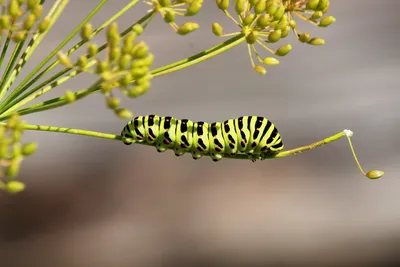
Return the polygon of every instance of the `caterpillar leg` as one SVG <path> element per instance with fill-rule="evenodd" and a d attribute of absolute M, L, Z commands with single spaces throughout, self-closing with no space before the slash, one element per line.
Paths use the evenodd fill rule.
<path fill-rule="evenodd" d="M 223 155 L 216 153 L 211 153 L 211 155 L 210 155 L 212 159 L 213 162 L 217 162 L 221 160 L 223 157 Z"/>

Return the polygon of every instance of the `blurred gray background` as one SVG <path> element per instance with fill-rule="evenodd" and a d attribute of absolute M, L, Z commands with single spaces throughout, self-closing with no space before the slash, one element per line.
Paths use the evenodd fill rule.
<path fill-rule="evenodd" d="M 332 1 L 329 14 L 336 16 L 337 22 L 329 29 L 318 29 L 302 23 L 302 28 L 326 39 L 327 45 L 320 47 L 311 47 L 294 41 L 293 36 L 282 43 L 293 42 L 295 49 L 276 67 L 270 67 L 265 77 L 252 71 L 245 44 L 216 57 L 187 69 L 154 79 L 150 92 L 135 100 L 123 101 L 138 115 L 155 114 L 195 120 L 218 121 L 243 115 L 256 115 L 268 117 L 277 125 L 287 149 L 317 141 L 348 128 L 355 132 L 353 142 L 364 170 L 381 169 L 387 174 L 381 179 L 373 181 L 361 176 L 354 162 L 347 141 L 343 139 L 312 151 L 287 158 L 260 162 L 224 160 L 217 164 L 206 158 L 194 162 L 189 155 L 177 159 L 172 152 L 158 153 L 151 147 L 135 145 L 128 147 L 114 141 L 71 135 L 40 132 L 27 132 L 24 140 L 40 142 L 37 155 L 24 161 L 20 177 L 27 185 L 27 192 L 11 197 L 0 193 L 0 260 L 3 266 L 85 266 L 89 267 L 116 266 L 175 266 L 379 266 L 384 263 L 398 264 L 400 260 L 400 215 L 399 144 L 400 123 L 399 92 L 400 80 L 399 19 L 400 1 L 396 0 Z M 215 1 L 204 1 L 204 8 L 195 19 L 202 26 L 197 32 L 186 37 L 177 36 L 158 16 L 146 30 L 143 38 L 156 56 L 155 67 L 179 60 L 222 42 L 210 32 L 211 22 L 219 21 L 227 32 L 237 30 L 215 6 Z M 30 123 L 87 129 L 119 134 L 126 122 L 118 119 L 105 108 L 103 96 L 98 94 L 69 106 L 24 117 Z M 97 4 L 99 0 L 71 0 L 66 10 L 24 69 L 24 76 L 80 22 Z M 124 0 L 111 0 L 91 21 L 96 28 L 130 1 Z M 91 75 L 82 75 L 47 95 L 60 96 L 66 89 L 82 89 L 95 79 Z M 119 20 L 122 30 L 141 17 L 148 7 L 141 2 Z"/>

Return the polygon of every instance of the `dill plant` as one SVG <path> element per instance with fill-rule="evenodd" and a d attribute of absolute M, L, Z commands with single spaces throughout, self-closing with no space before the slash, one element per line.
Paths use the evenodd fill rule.
<path fill-rule="evenodd" d="M 115 93 L 119 89 L 127 98 L 138 98 L 151 88 L 151 79 L 168 74 L 207 60 L 239 45 L 246 45 L 248 49 L 249 62 L 253 70 L 262 75 L 267 74 L 267 68 L 278 65 L 280 57 L 289 55 L 294 46 L 283 41 L 290 34 L 294 34 L 300 43 L 316 46 L 324 45 L 325 40 L 302 31 L 298 21 L 310 23 L 318 27 L 327 27 L 335 22 L 335 17 L 326 14 L 329 10 L 330 0 L 217 0 L 213 3 L 237 28 L 236 32 L 224 33 L 223 27 L 217 21 L 211 25 L 199 25 L 194 19 L 201 11 L 204 0 L 133 0 L 95 29 L 89 20 L 109 1 L 99 0 L 95 8 L 39 64 L 17 84 L 13 84 L 27 62 L 57 21 L 68 4 L 68 0 L 53 0 L 50 10 L 45 11 L 43 7 L 45 0 L 0 0 L 0 38 L 1 42 L 0 67 L 4 67 L 0 83 L 0 188 L 10 193 L 17 193 L 24 190 L 25 184 L 17 179 L 20 166 L 24 159 L 36 152 L 37 144 L 33 142 L 22 143 L 23 132 L 27 130 L 58 132 L 117 140 L 122 139 L 118 135 L 64 127 L 28 124 L 20 118 L 24 115 L 54 109 L 83 99 L 95 93 L 104 95 L 106 107 L 120 119 L 130 119 L 133 115 L 132 111 L 120 106 L 120 100 Z M 155 16 L 161 16 L 164 22 L 171 26 L 171 34 L 185 36 L 194 32 L 201 26 L 209 27 L 216 37 L 224 38 L 221 43 L 185 59 L 153 69 L 154 55 L 146 43 L 145 31 Z M 271 158 L 283 157 L 305 151 L 331 142 L 343 137 L 347 137 L 354 156 L 362 173 L 372 179 L 381 177 L 384 172 L 375 170 L 365 173 L 359 165 L 350 141 L 351 131 L 346 130 L 337 134 L 312 144 L 272 155 Z M 89 73 L 94 76 L 92 85 L 86 88 L 61 92 L 59 97 L 46 99 L 45 94 L 82 73 Z M 119 29 L 117 22 L 119 17 L 138 5 L 148 5 L 149 11 L 126 29 Z M 103 45 L 92 42 L 93 37 L 101 33 L 106 35 L 106 41 Z M 60 64 L 65 68 L 48 78 L 50 71 Z M 31 105 L 31 101 L 39 97 L 44 98 L 43 102 Z M 71 39 L 78 35 L 81 40 L 75 44 L 70 44 Z M 78 49 L 86 46 L 86 53 L 76 55 Z M 179 24 L 175 21 L 178 16 L 183 17 L 184 22 Z M 72 53 L 77 60 L 70 60 Z M 3 61 L 10 54 L 8 62 Z M 234 158 L 243 158 L 238 155 Z"/>

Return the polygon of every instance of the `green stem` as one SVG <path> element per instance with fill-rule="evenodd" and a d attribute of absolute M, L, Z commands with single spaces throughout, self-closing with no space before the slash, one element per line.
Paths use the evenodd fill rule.
<path fill-rule="evenodd" d="M 9 60 L 8 59 L 8 63 L 1 79 L 0 92 L 7 82 L 12 70 L 12 68 L 17 60 L 20 53 L 26 40 L 26 34 L 24 34 L 24 38 L 18 42 L 14 48 L 14 50 Z M 0 94 L 0 101 L 3 95 Z"/>
<path fill-rule="evenodd" d="M 274 154 L 269 154 L 264 158 L 268 159 L 275 158 L 280 158 L 300 153 L 319 147 L 337 140 L 343 137 L 346 137 L 346 130 L 314 143 L 296 148 L 289 150 L 284 151 Z M 234 158 L 248 159 L 247 155 L 243 154 L 245 155 L 239 154 L 241 155 L 228 156 L 224 156 L 229 158 L 231 157 Z"/>
<path fill-rule="evenodd" d="M 32 38 L 25 51 L 17 64 L 14 68 L 14 70 L 9 78 L 2 85 L 0 89 L 0 99 L 2 99 L 7 91 L 15 80 L 18 75 L 36 48 L 44 37 L 52 27 L 55 22 L 61 14 L 67 4 L 70 0 L 58 0 L 52 7 L 49 12 L 48 17 L 50 17 L 49 25 L 47 29 L 42 33 L 36 33 Z"/>
<path fill-rule="evenodd" d="M 120 141 L 122 136 L 92 131 L 77 129 L 56 127 L 52 126 L 32 125 L 27 125 L 27 124 L 23 126 L 25 130 L 45 131 L 54 132 L 73 134 L 89 136 L 108 139 L 116 140 Z M 314 143 L 307 145 L 273 154 L 267 156 L 266 159 L 279 158 L 285 157 L 293 155 L 313 149 L 327 144 L 335 141 L 346 136 L 345 130 L 334 135 Z M 235 155 L 228 155 L 224 156 L 225 158 L 238 159 L 249 159 L 247 154 L 237 154 Z M 153 146 L 155 145 L 144 143 L 135 143 L 142 145 Z"/>
<path fill-rule="evenodd" d="M 61 97 L 54 98 L 37 104 L 31 106 L 24 109 L 18 110 L 18 114 L 20 115 L 24 115 L 37 112 L 51 109 L 65 105 L 71 103 L 69 102 L 68 102 L 65 96 L 61 96 Z M 100 85 L 101 81 L 100 79 L 99 81 L 95 82 L 92 86 L 86 89 L 76 92 L 75 95 L 76 100 L 82 99 L 97 90 L 97 89 Z M 13 114 L 11 113 L 9 114 L 4 114 L 0 116 L 0 121 L 4 120 L 8 118 Z"/>
<path fill-rule="evenodd" d="M 66 43 L 70 41 L 77 33 L 101 8 L 108 0 L 103 0 L 81 23 L 67 38 L 32 71 L 18 86 L 5 100 L 0 106 L 0 111 L 5 107 L 9 107 L 10 102 L 20 95 L 25 91 L 30 88 L 32 84 L 33 84 L 44 75 L 51 71 L 54 67 L 58 65 L 60 61 L 56 60 L 41 72 L 32 79 L 33 76 L 38 73 L 43 66 L 59 51 L 64 47 Z M 93 32 L 91 37 L 93 38 L 95 36 L 110 24 L 117 19 L 128 10 L 135 5 L 140 0 L 133 0 L 127 5 Z M 81 40 L 66 52 L 67 56 L 71 54 L 82 46 L 85 42 Z M 71 69 L 67 68 L 66 69 L 58 73 L 52 77 L 48 83 L 52 82 L 57 78 L 70 70 Z M 103 49 L 106 47 L 105 45 Z"/>
<path fill-rule="evenodd" d="M 7 38 L 4 44 L 0 58 L 0 67 L 1 69 L 6 53 L 7 55 L 7 49 L 8 51 L 9 44 L 11 40 L 12 33 L 12 29 L 11 31 L 10 29 L 7 35 Z"/>
<path fill-rule="evenodd" d="M 245 40 L 244 34 L 240 34 L 218 45 L 206 50 L 185 59 L 168 65 L 154 70 L 150 73 L 155 77 L 164 75 L 172 72 L 177 71 L 201 62 L 206 60 L 212 57 L 222 53 L 236 46 Z M 24 115 L 58 107 L 68 104 L 67 99 L 63 96 L 61 96 L 29 107 L 18 111 L 19 115 Z M 87 89 L 82 90 L 75 93 L 77 99 L 81 99 L 81 95 L 87 96 L 92 93 L 99 91 L 101 87 L 99 87 L 87 93 Z M 11 114 L 11 109 L 9 109 L 0 116 L 0 121 L 7 119 Z M 13 112 L 16 108 L 12 107 Z"/>
<path fill-rule="evenodd" d="M 104 133 L 100 132 L 92 131 L 77 129 L 61 127 L 50 126 L 36 125 L 30 125 L 26 124 L 22 127 L 26 130 L 43 131 L 53 132 L 64 133 L 80 135 L 88 136 L 107 139 L 116 140 L 121 140 L 121 137 L 117 135 Z"/>
<path fill-rule="evenodd" d="M 45 86 L 49 85 L 50 83 L 59 85 L 59 84 L 63 83 L 59 81 L 53 82 L 58 78 L 71 70 L 71 68 L 66 68 L 53 76 L 20 97 L 16 98 L 20 95 L 25 91 L 38 79 L 47 72 L 53 68 L 49 69 L 51 67 L 53 67 L 58 64 L 58 60 L 50 66 L 43 71 L 27 84 L 17 93 L 15 95 L 13 99 L 8 100 L 12 102 L 7 103 L 4 100 L 4 103 L 0 105 L 0 113 L 4 116 L 9 114 L 23 105 L 38 97 L 40 95 L 34 93 L 36 92 Z M 141 24 L 147 20 L 154 16 L 155 12 L 154 11 L 147 14 L 140 19 L 129 27 L 124 30 L 121 34 L 121 36 L 125 36 L 127 34 L 131 31 L 133 25 L 137 24 Z M 106 43 L 97 49 L 99 53 L 108 47 Z M 64 82 L 77 75 L 69 75 L 62 78 Z M 28 96 L 34 94 L 35 95 L 28 99 L 26 99 Z M 68 51 L 67 54 L 72 52 Z M 52 90 L 55 86 L 51 88 Z"/>
<path fill-rule="evenodd" d="M 177 71 L 196 64 L 206 60 L 212 57 L 222 53 L 232 48 L 245 41 L 245 36 L 242 32 L 236 36 L 224 42 L 209 49 L 203 51 L 197 54 L 180 61 L 178 61 L 173 63 L 154 70 L 150 73 L 154 76 L 161 76 L 172 72 Z"/>

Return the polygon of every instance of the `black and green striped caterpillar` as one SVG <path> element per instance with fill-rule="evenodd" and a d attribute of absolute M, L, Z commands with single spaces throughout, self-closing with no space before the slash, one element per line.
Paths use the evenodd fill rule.
<path fill-rule="evenodd" d="M 121 133 L 122 140 L 124 144 L 129 145 L 133 143 L 144 143 L 155 146 L 158 152 L 163 152 L 169 149 L 174 150 L 176 156 L 180 156 L 186 153 L 191 153 L 194 160 L 206 156 L 210 156 L 213 161 L 219 161 L 225 156 L 239 154 L 247 154 L 249 159 L 255 160 L 258 159 L 264 159 L 266 155 L 279 152 L 283 149 L 283 145 L 281 137 L 275 125 L 269 120 L 263 117 L 253 116 L 244 116 L 234 119 L 227 120 L 224 122 L 214 122 L 210 124 L 205 122 L 195 122 L 185 119 L 180 120 L 172 117 L 162 117 L 155 115 L 150 115 L 146 116 L 139 116 L 130 121 L 123 129 Z"/>

